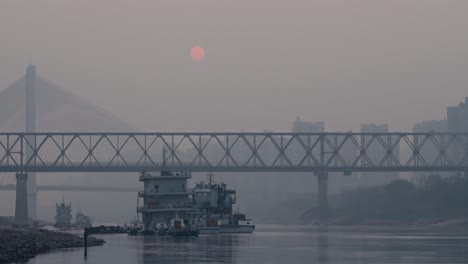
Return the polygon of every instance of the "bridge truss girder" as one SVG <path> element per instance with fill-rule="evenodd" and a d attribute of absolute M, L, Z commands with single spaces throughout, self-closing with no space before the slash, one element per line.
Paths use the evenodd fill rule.
<path fill-rule="evenodd" d="M 113 172 L 158 171 L 162 165 L 162 149 L 165 148 L 168 152 L 165 162 L 168 169 L 176 171 L 267 172 L 273 171 L 296 172 L 311 172 L 324 171 L 337 172 L 382 171 L 465 171 L 468 166 L 468 133 L 28 133 L 0 133 L 0 172 Z"/>

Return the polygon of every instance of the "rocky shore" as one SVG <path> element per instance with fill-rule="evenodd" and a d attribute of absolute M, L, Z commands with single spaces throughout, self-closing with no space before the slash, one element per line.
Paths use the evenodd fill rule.
<path fill-rule="evenodd" d="M 6 263 L 22 261 L 32 258 L 38 254 L 47 252 L 56 249 L 65 248 L 84 247 L 84 238 L 77 235 L 29 227 L 0 226 L 0 263 Z M 91 237 L 88 237 L 88 246 L 96 246 L 101 245 L 106 242 L 104 240 Z"/>

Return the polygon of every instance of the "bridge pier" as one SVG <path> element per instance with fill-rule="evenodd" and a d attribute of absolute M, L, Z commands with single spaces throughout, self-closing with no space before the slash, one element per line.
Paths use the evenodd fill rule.
<path fill-rule="evenodd" d="M 328 172 L 324 171 L 319 171 L 321 172 L 315 172 L 316 177 L 317 175 L 318 185 L 318 208 L 320 224 L 322 225 L 326 225 L 328 221 L 328 209 L 329 211 L 328 204 Z"/>
<path fill-rule="evenodd" d="M 32 173 L 28 173 L 27 190 L 28 212 L 28 216 L 34 220 L 37 219 L 37 195 L 38 197 L 37 188 L 37 184 L 36 173 L 34 172 Z"/>
<path fill-rule="evenodd" d="M 26 224 L 28 221 L 28 197 L 27 190 L 28 174 L 26 173 L 16 173 L 16 194 L 15 217 L 15 222 L 18 224 Z"/>

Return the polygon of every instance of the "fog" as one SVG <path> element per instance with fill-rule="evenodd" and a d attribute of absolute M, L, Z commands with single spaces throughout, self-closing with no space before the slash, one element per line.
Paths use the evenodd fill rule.
<path fill-rule="evenodd" d="M 467 3 L 463 1 L 420 0 L 416 1 L 277 1 L 121 1 L 111 0 L 89 1 L 28 1 L 2 0 L 0 4 L 0 89 L 4 89 L 24 73 L 24 69 L 29 62 L 37 65 L 39 73 L 73 92 L 106 109 L 144 131 L 261 131 L 266 130 L 289 131 L 291 122 L 297 115 L 307 120 L 326 121 L 327 131 L 358 130 L 360 123 L 369 122 L 389 123 L 391 130 L 410 131 L 415 121 L 445 118 L 445 107 L 459 102 L 466 94 L 467 71 L 468 67 Z M 202 62 L 193 62 L 189 56 L 190 48 L 196 45 L 204 47 L 207 55 Z"/>
<path fill-rule="evenodd" d="M 358 131 L 361 123 L 388 123 L 391 131 L 411 131 L 415 122 L 446 119 L 446 106 L 458 104 L 467 95 L 468 69 L 468 15 L 468 2 L 451 0 L 399 0 L 285 1 L 267 0 L 127 1 L 115 0 L 75 1 L 41 0 L 31 1 L 1 0 L 0 5 L 0 92 L 22 77 L 28 64 L 36 64 L 38 74 L 58 84 L 68 91 L 115 115 L 135 131 L 164 132 L 235 131 L 289 131 L 297 115 L 308 121 L 325 121 L 326 131 Z M 269 199 L 271 203 L 299 200 L 296 216 L 314 204 L 315 179 L 306 175 L 285 180 L 284 175 L 274 174 L 266 185 L 264 173 L 249 182 L 249 175 L 220 174 L 219 180 L 225 181 L 238 191 L 239 204 L 255 217 L 264 212 L 257 206 Z M 136 194 L 42 192 L 39 196 L 40 218 L 52 220 L 56 203 L 64 196 L 74 204 L 74 210 L 81 208 L 98 222 L 127 221 L 135 215 Z M 1 192 L 0 216 L 14 212 L 14 192 Z M 202 61 L 192 61 L 189 49 L 198 45 L 205 49 L 206 55 Z M 287 182 L 289 195 L 276 195 L 274 202 L 266 194 L 285 186 Z M 204 175 L 199 173 L 194 180 L 204 179 Z M 127 176 L 136 182 L 136 174 Z M 293 196 L 289 192 L 300 187 Z M 332 184 L 340 181 L 333 176 Z M 114 211 L 116 203 L 122 207 Z"/>

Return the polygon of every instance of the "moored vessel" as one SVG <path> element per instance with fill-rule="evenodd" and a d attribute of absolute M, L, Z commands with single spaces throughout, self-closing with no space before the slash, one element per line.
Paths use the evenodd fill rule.
<path fill-rule="evenodd" d="M 166 150 L 163 148 L 163 164 L 159 175 L 155 175 L 147 172 L 141 172 L 139 178 L 144 184 L 144 190 L 137 193 L 139 198 L 143 199 L 143 206 L 137 208 L 137 213 L 142 214 L 142 224 L 141 231 L 133 232 L 130 234 L 139 234 L 144 231 L 148 234 L 157 234 L 161 236 L 167 236 L 182 237 L 196 235 L 199 233 L 194 230 L 192 230 L 189 221 L 190 212 L 193 210 L 190 197 L 191 193 L 187 187 L 187 180 L 192 177 L 190 172 L 180 172 L 174 173 L 166 168 Z"/>
<path fill-rule="evenodd" d="M 237 213 L 233 214 L 233 206 L 236 202 L 236 190 L 228 189 L 225 183 L 213 183 L 213 173 L 209 173 L 209 182 L 198 182 L 192 190 L 187 189 L 187 180 L 191 178 L 191 172 L 184 172 L 174 173 L 166 168 L 166 152 L 163 148 L 163 163 L 160 174 L 156 175 L 141 171 L 139 178 L 144 184 L 144 190 L 138 193 L 138 204 L 143 198 L 143 206 L 137 206 L 137 211 L 142 217 L 142 227 L 130 229 L 129 235 L 138 235 L 145 231 L 149 234 L 155 233 L 160 236 L 186 237 L 201 234 L 234 233 L 252 233 L 255 228 L 254 222 L 243 214 Z"/>
<path fill-rule="evenodd" d="M 227 233 L 252 233 L 255 228 L 254 222 L 250 219 L 246 218 L 245 214 L 237 213 L 233 214 L 233 206 L 236 202 L 236 190 L 228 189 L 226 184 L 222 182 L 218 184 L 213 182 L 213 175 L 210 171 L 209 176 L 208 174 L 209 179 L 207 183 L 201 182 L 196 185 L 192 192 L 192 197 L 194 210 L 191 215 L 191 221 L 193 226 L 199 230 L 200 234 Z"/>

